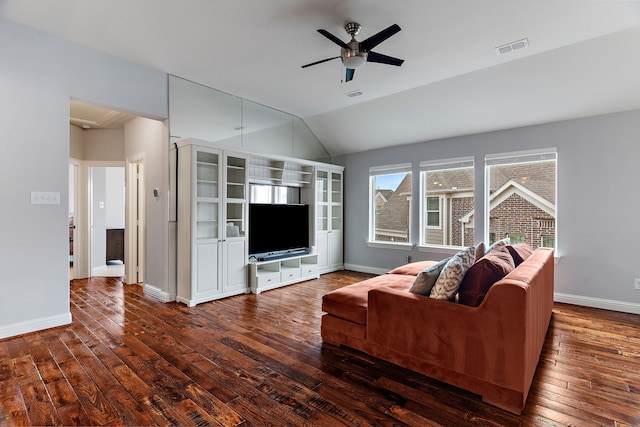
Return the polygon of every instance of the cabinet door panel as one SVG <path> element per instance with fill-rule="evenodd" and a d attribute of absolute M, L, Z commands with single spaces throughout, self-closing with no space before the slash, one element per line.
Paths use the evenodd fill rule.
<path fill-rule="evenodd" d="M 226 267 L 224 288 L 225 292 L 236 289 L 240 289 L 245 290 L 247 286 L 246 281 L 246 270 L 245 239 L 241 239 L 237 240 L 228 240 L 225 244 L 225 251 Z"/>
<path fill-rule="evenodd" d="M 316 248 L 318 256 L 318 267 L 322 268 L 328 266 L 329 259 L 328 256 L 329 251 L 328 234 L 327 232 L 318 232 L 316 236 Z"/>
<path fill-rule="evenodd" d="M 214 243 L 210 244 L 201 244 L 195 245 L 196 249 L 196 266 L 195 270 L 196 276 L 196 293 L 191 297 L 196 297 L 203 293 L 210 293 L 219 291 L 218 268 L 219 256 L 218 243 Z"/>
<path fill-rule="evenodd" d="M 330 255 L 329 263 L 331 266 L 335 266 L 343 264 L 343 250 L 342 233 L 338 231 L 333 231 L 330 233 L 329 246 L 329 257 Z"/>

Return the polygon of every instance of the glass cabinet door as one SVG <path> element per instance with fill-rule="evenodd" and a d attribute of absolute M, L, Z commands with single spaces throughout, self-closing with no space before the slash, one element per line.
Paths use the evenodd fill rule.
<path fill-rule="evenodd" d="M 219 158 L 218 154 L 200 151 L 197 152 L 196 171 L 196 197 L 215 198 L 219 198 L 219 189 L 218 185 L 219 171 Z"/>
<path fill-rule="evenodd" d="M 241 237 L 245 237 L 246 223 L 246 211 L 245 207 L 247 195 L 247 158 L 229 154 L 225 156 L 225 177 L 226 195 L 224 211 L 225 213 L 225 238 Z"/>
<path fill-rule="evenodd" d="M 328 206 L 324 205 L 317 206 L 316 213 L 317 211 L 316 226 L 318 231 L 328 231 Z"/>
<path fill-rule="evenodd" d="M 317 171 L 316 186 L 316 191 L 317 195 L 316 198 L 317 202 L 324 203 L 328 202 L 328 184 L 329 186 L 328 177 L 328 173 L 325 171 Z"/>
<path fill-rule="evenodd" d="M 196 215 L 196 239 L 218 239 L 218 218 L 219 202 L 209 202 L 200 200 L 196 202 L 196 207 L 197 211 Z"/>
<path fill-rule="evenodd" d="M 342 203 L 342 173 L 331 173 L 331 203 Z"/>

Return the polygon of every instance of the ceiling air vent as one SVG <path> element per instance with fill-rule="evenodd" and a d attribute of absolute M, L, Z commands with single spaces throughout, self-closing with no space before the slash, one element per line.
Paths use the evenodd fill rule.
<path fill-rule="evenodd" d="M 348 97 L 355 97 L 363 95 L 363 92 L 359 90 L 355 90 L 344 94 Z"/>
<path fill-rule="evenodd" d="M 496 53 L 500 55 L 506 54 L 517 50 L 525 48 L 529 46 L 528 39 L 527 38 L 509 43 L 495 48 Z"/>

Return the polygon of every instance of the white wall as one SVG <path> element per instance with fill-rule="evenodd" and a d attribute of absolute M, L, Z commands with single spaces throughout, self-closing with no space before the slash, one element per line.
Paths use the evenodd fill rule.
<path fill-rule="evenodd" d="M 120 229 L 125 227 L 125 167 L 106 167 L 106 192 L 105 215 L 105 227 Z"/>
<path fill-rule="evenodd" d="M 124 129 L 90 129 L 83 131 L 83 160 L 110 161 L 124 161 Z"/>
<path fill-rule="evenodd" d="M 413 200 L 419 200 L 419 161 L 475 155 L 476 167 L 476 194 L 484 193 L 484 157 L 488 154 L 540 148 L 557 147 L 558 159 L 558 214 L 557 219 L 558 235 L 556 255 L 561 258 L 556 266 L 555 300 L 610 309 L 640 313 L 640 291 L 634 289 L 634 278 L 640 277 L 640 248 L 637 243 L 640 236 L 640 224 L 637 219 L 640 208 L 640 194 L 637 189 L 640 182 L 640 170 L 637 166 L 640 155 L 640 110 L 628 112 L 421 143 L 346 155 L 335 160 L 345 166 L 345 263 L 355 269 L 390 269 L 405 262 L 408 254 L 415 260 L 444 258 L 443 253 L 428 253 L 367 247 L 368 186 L 368 171 L 371 166 L 413 162 Z M 475 235 L 478 242 L 484 234 L 483 199 L 477 197 L 475 209 L 477 214 Z M 414 202 L 412 216 L 419 218 L 419 204 Z M 417 241 L 418 223 L 414 221 L 412 234 Z"/>
<path fill-rule="evenodd" d="M 165 123 L 143 118 L 137 118 L 125 123 L 125 155 L 127 162 L 133 162 L 142 161 L 144 170 L 145 230 L 145 261 L 144 288 L 146 292 L 164 301 L 175 301 L 175 273 L 173 269 L 175 265 L 175 257 L 171 257 L 169 250 L 170 244 L 175 238 L 175 224 L 169 222 L 168 206 L 169 188 L 168 130 Z M 153 188 L 159 188 L 159 198 L 153 198 Z"/>
<path fill-rule="evenodd" d="M 0 19 L 0 126 L 3 132 L 4 150 L 0 160 L 0 192 L 3 207 L 0 211 L 0 221 L 3 225 L 3 243 L 0 247 L 0 270 L 4 273 L 0 285 L 0 338 L 63 324 L 70 322 L 68 251 L 68 167 L 70 134 L 69 123 L 69 100 L 74 98 L 150 117 L 165 119 L 167 115 L 167 87 L 166 74 L 77 45 L 13 23 Z M 48 191 L 60 193 L 60 205 L 30 205 L 30 191 Z M 151 261 L 160 269 L 167 264 L 165 258 Z"/>

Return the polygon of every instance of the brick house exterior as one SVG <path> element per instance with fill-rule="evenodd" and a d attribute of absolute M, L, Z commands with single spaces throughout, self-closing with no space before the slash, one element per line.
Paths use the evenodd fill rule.
<path fill-rule="evenodd" d="M 395 190 L 383 189 L 375 189 L 375 194 L 380 195 L 385 194 L 387 200 L 375 214 L 375 241 L 402 242 L 410 242 L 410 221 L 411 199 L 411 173 L 407 173 L 406 175 Z M 376 196 L 376 207 L 379 200 Z"/>
<path fill-rule="evenodd" d="M 490 184 L 490 210 L 489 219 L 490 243 L 508 235 L 514 243 L 521 241 L 527 242 L 534 248 L 544 245 L 555 246 L 555 180 L 556 172 L 555 161 L 543 161 L 541 162 L 507 165 L 491 169 Z M 473 168 L 427 172 L 427 192 L 430 197 L 438 197 L 440 201 L 440 223 L 436 226 L 425 226 L 426 244 L 461 246 L 471 246 L 475 243 L 474 228 L 474 219 Z M 385 192 L 386 202 L 376 215 L 376 240 L 410 242 L 411 173 L 409 173 L 394 192 Z"/>

